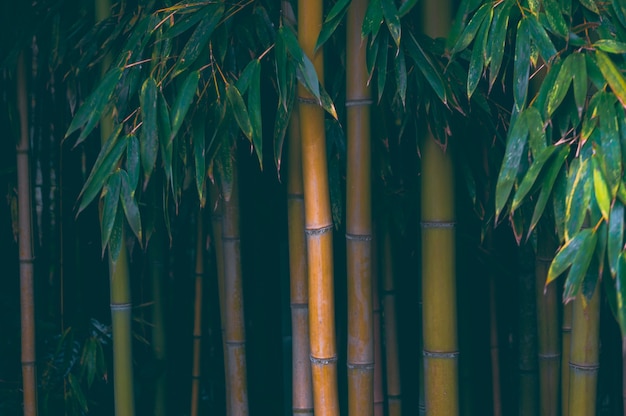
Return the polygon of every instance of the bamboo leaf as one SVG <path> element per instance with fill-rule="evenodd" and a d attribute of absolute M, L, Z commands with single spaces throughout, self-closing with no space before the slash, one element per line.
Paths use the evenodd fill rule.
<path fill-rule="evenodd" d="M 488 18 L 481 26 L 471 55 L 467 79 L 467 94 L 468 98 L 471 98 L 482 76 L 485 63 L 485 58 L 486 54 L 484 53 L 486 46 L 487 35 L 491 22 L 491 18 Z M 488 12 L 493 10 L 490 6 Z"/>
<path fill-rule="evenodd" d="M 295 82 L 291 82 L 284 87 L 291 91 L 287 91 L 286 103 L 279 103 L 276 114 L 274 126 L 274 159 L 278 173 L 280 173 L 284 140 L 287 129 L 294 104 L 295 98 Z M 295 75 L 289 79 L 295 80 Z"/>
<path fill-rule="evenodd" d="M 599 14 L 599 10 L 597 5 L 596 4 L 595 0 L 579 0 L 581 5 L 593 12 Z"/>
<path fill-rule="evenodd" d="M 234 117 L 241 130 L 248 140 L 252 143 L 253 130 L 250 118 L 243 99 L 239 91 L 236 86 L 232 84 L 228 84 L 226 87 L 226 95 Z"/>
<path fill-rule="evenodd" d="M 626 5 L 623 1 L 619 0 L 612 0 L 612 4 L 615 14 L 622 25 L 622 26 L 626 27 Z M 621 333 L 626 334 L 626 330 Z"/>
<path fill-rule="evenodd" d="M 205 193 L 206 171 L 206 161 L 205 154 L 206 150 L 205 145 L 205 129 L 206 125 L 203 117 L 195 117 L 193 125 L 193 136 L 195 175 L 196 187 L 201 207 L 204 207 L 206 198 Z"/>
<path fill-rule="evenodd" d="M 248 93 L 248 108 L 252 130 L 252 142 L 255 149 L 261 170 L 263 170 L 263 153 L 262 130 L 261 92 L 261 68 L 260 61 L 257 59 L 251 62 L 257 62 L 254 66 L 255 69 L 251 80 L 251 84 Z"/>
<path fill-rule="evenodd" d="M 555 185 L 562 167 L 570 151 L 570 146 L 562 146 L 558 153 L 554 158 L 554 160 L 546 172 L 540 186 L 540 191 L 531 220 L 528 235 L 535 228 L 544 212 L 545 208 L 554 187 L 555 189 L 555 196 L 561 194 L 557 192 Z"/>
<path fill-rule="evenodd" d="M 398 12 L 394 3 L 394 0 L 380 0 L 383 16 L 392 38 L 397 48 L 400 48 L 401 34 L 401 27 L 400 20 L 398 16 Z"/>
<path fill-rule="evenodd" d="M 593 229 L 588 228 L 581 231 L 568 241 L 559 250 L 555 256 L 549 268 L 547 278 L 545 285 L 547 286 L 565 272 L 573 263 L 577 255 L 583 247 L 586 240 L 590 238 L 593 233 Z"/>
<path fill-rule="evenodd" d="M 114 67 L 106 74 L 98 86 L 88 97 L 78 110 L 70 124 L 64 138 L 67 139 L 74 131 L 83 128 L 76 142 L 75 146 L 81 143 L 89 135 L 100 119 L 106 106 L 110 100 L 115 88 L 121 77 L 123 72 L 123 68 Z"/>
<path fill-rule="evenodd" d="M 588 84 L 588 80 L 585 57 L 581 53 L 576 53 L 571 56 L 573 56 L 571 64 L 572 78 L 575 100 L 579 118 L 582 117 L 582 114 L 586 99 Z"/>
<path fill-rule="evenodd" d="M 517 29 L 515 49 L 514 66 L 513 72 L 514 86 L 513 90 L 515 107 L 517 111 L 521 111 L 525 107 L 529 80 L 530 58 L 530 38 L 528 18 L 523 18 L 519 23 Z"/>
<path fill-rule="evenodd" d="M 194 63 L 208 43 L 215 28 L 220 21 L 224 12 L 224 4 L 220 1 L 206 6 L 205 11 L 205 15 L 196 28 L 185 45 L 179 56 L 177 61 L 172 70 L 172 77 L 175 77 L 187 69 Z"/>
<path fill-rule="evenodd" d="M 556 146 L 550 146 L 542 150 L 536 157 L 528 170 L 515 193 L 510 209 L 513 211 L 520 205 L 535 183 L 543 167 L 551 156 L 559 148 Z"/>
<path fill-rule="evenodd" d="M 542 115 L 547 118 L 546 104 L 549 96 L 552 92 L 552 88 L 559 74 L 564 61 L 559 59 L 554 61 L 552 65 L 548 67 L 548 71 L 541 83 L 539 90 L 534 99 L 533 106 L 540 110 Z"/>
<path fill-rule="evenodd" d="M 332 7 L 323 24 L 314 49 L 315 52 L 331 37 L 342 20 L 352 0 L 338 0 Z"/>
<path fill-rule="evenodd" d="M 554 217 L 554 221 L 559 241 L 563 241 L 565 232 L 565 203 L 567 192 L 566 186 L 567 184 L 567 178 L 566 169 L 561 169 L 558 173 L 553 188 L 554 196 L 551 198 L 553 207 Z"/>
<path fill-rule="evenodd" d="M 600 50 L 596 50 L 595 53 L 596 62 L 600 70 L 604 76 L 607 82 L 622 105 L 626 107 L 626 81 L 621 73 L 609 56 Z"/>
<path fill-rule="evenodd" d="M 171 111 L 171 130 L 169 138 L 169 141 L 173 140 L 180 128 L 189 109 L 197 90 L 200 76 L 199 71 L 193 71 L 187 76 L 175 101 Z"/>
<path fill-rule="evenodd" d="M 403 106 L 406 107 L 407 76 L 407 72 L 405 59 L 405 55 L 403 49 L 398 49 L 396 59 L 394 60 L 395 64 L 396 92 L 398 94 Z"/>
<path fill-rule="evenodd" d="M 218 170 L 219 176 L 220 187 L 223 197 L 226 202 L 230 201 L 232 193 L 234 166 L 231 154 L 230 144 L 224 135 L 220 144 L 216 157 L 216 166 Z"/>
<path fill-rule="evenodd" d="M 539 53 L 542 57 L 545 62 L 550 62 L 552 58 L 556 55 L 557 51 L 553 43 L 549 37 L 545 29 L 539 22 L 535 16 L 529 16 L 528 19 L 530 33 L 534 43 Z"/>
<path fill-rule="evenodd" d="M 511 9 L 514 3 L 514 0 L 505 0 L 496 7 L 494 11 L 494 15 L 487 45 L 487 62 L 489 62 L 489 89 L 492 88 L 499 72 L 504 54 L 507 32 Z"/>
<path fill-rule="evenodd" d="M 146 184 L 154 168 L 157 158 L 159 145 L 158 140 L 157 103 L 157 96 L 158 92 L 155 80 L 151 77 L 148 77 L 141 88 L 140 102 L 143 121 L 140 148 L 141 160 Z"/>
<path fill-rule="evenodd" d="M 486 3 L 480 7 L 472 17 L 463 31 L 457 40 L 454 46 L 450 52 L 451 56 L 466 49 L 475 38 L 479 29 L 487 16 L 492 9 L 492 4 Z"/>
<path fill-rule="evenodd" d="M 498 217 L 505 205 L 508 199 L 519 170 L 521 159 L 527 142 L 529 131 L 527 120 L 524 112 L 522 112 L 511 127 L 507 141 L 504 157 L 496 185 L 496 218 Z"/>
<path fill-rule="evenodd" d="M 569 29 L 567 24 L 561 13 L 561 8 L 557 1 L 558 0 L 543 0 L 542 4 L 544 9 L 545 15 L 549 24 L 553 31 L 559 35 L 564 38 L 568 38 Z"/>
<path fill-rule="evenodd" d="M 105 250 L 108 244 L 113 229 L 119 203 L 121 187 L 121 178 L 119 172 L 116 172 L 111 175 L 104 189 L 104 197 L 102 209 L 101 234 L 102 252 L 102 256 L 104 256 Z"/>
<path fill-rule="evenodd" d="M 401 18 L 409 13 L 414 6 L 416 5 L 418 0 L 403 0 L 403 1 L 398 10 L 398 16 Z"/>
<path fill-rule="evenodd" d="M 124 225 L 123 220 L 123 210 L 117 209 L 111 233 L 109 240 L 109 255 L 111 262 L 115 265 L 121 251 L 123 240 L 124 235 L 123 230 Z"/>
<path fill-rule="evenodd" d="M 591 136 L 594 132 L 598 123 L 598 109 L 601 102 L 603 91 L 598 91 L 592 97 L 589 102 L 589 104 L 583 118 L 580 136 L 582 142 L 586 142 Z"/>
<path fill-rule="evenodd" d="M 580 289 L 592 259 L 598 239 L 598 236 L 594 229 L 590 229 L 590 233 L 586 233 L 580 246 L 580 250 L 576 253 L 563 288 L 563 299 L 565 303 L 575 298 L 580 291 Z M 584 229 L 581 233 L 585 231 Z"/>
<path fill-rule="evenodd" d="M 116 169 L 123 154 L 126 149 L 127 141 L 126 137 L 118 139 L 121 128 L 118 128 L 109 138 L 105 143 L 100 152 L 91 172 L 82 188 L 78 198 L 80 202 L 77 215 L 87 207 L 100 192 L 110 174 Z"/>
<path fill-rule="evenodd" d="M 549 119 L 556 109 L 562 102 L 568 90 L 573 77 L 572 64 L 574 55 L 569 55 L 565 60 L 561 68 L 549 95 L 547 101 L 547 113 Z"/>
<path fill-rule="evenodd" d="M 139 141 L 135 135 L 129 135 L 128 139 L 126 155 L 126 169 L 128 173 L 129 179 L 130 184 L 132 189 L 136 189 L 139 181 L 140 171 L 140 145 Z"/>
<path fill-rule="evenodd" d="M 82 379 L 82 374 L 86 374 L 88 388 L 91 386 L 95 377 L 97 368 L 96 362 L 96 358 L 97 350 L 96 351 L 97 344 L 96 340 L 92 336 L 86 339 L 84 344 L 80 362 L 81 364 L 81 377 Z"/>
<path fill-rule="evenodd" d="M 611 273 L 615 279 L 619 266 L 619 258 L 621 253 L 624 248 L 624 204 L 618 200 L 616 200 L 611 208 L 609 223 L 607 249 L 607 255 Z"/>
<path fill-rule="evenodd" d="M 361 37 L 364 38 L 371 34 L 372 36 L 372 42 L 377 36 L 380 28 L 384 20 L 382 7 L 381 0 L 371 0 L 368 6 L 363 22 L 361 32 Z"/>
<path fill-rule="evenodd" d="M 410 56 L 412 57 L 429 84 L 445 106 L 447 103 L 446 85 L 440 72 L 435 65 L 430 57 L 425 52 L 419 43 L 411 33 L 409 33 L 409 41 L 407 45 Z"/>
<path fill-rule="evenodd" d="M 161 91 L 158 95 L 158 106 L 159 128 L 160 139 L 159 141 L 161 149 L 161 157 L 165 174 L 166 181 L 172 183 L 173 172 L 172 157 L 172 141 L 170 140 L 171 134 L 170 112 L 165 98 Z"/>
<path fill-rule="evenodd" d="M 579 231 L 583 224 L 585 216 L 591 202 L 591 182 L 589 172 L 589 160 L 584 160 L 577 164 L 572 164 L 570 168 L 576 171 L 570 171 L 570 178 L 568 185 L 569 192 L 566 199 L 566 216 L 565 239 L 567 240 Z"/>
<path fill-rule="evenodd" d="M 616 289 L 616 298 L 617 320 L 620 326 L 622 337 L 626 336 L 626 252 L 622 251 L 619 256 L 618 264 L 619 266 L 617 270 L 615 283 Z"/>
<path fill-rule="evenodd" d="M 609 189 L 611 198 L 615 197 L 622 175 L 622 151 L 621 147 L 617 112 L 624 107 L 617 103 L 614 96 L 609 93 L 604 93 L 598 111 L 600 118 L 600 144 L 601 151 L 597 148 L 596 156 L 601 157 L 599 161 Z"/>
<path fill-rule="evenodd" d="M 379 41 L 375 42 L 375 45 L 380 45 L 378 50 L 376 66 L 377 70 L 377 83 L 378 101 L 380 104 L 386 83 L 387 75 L 388 50 L 389 52 L 388 38 L 387 31 L 382 33 Z"/>
<path fill-rule="evenodd" d="M 85 397 L 81 386 L 79 381 L 73 373 L 69 372 L 67 376 L 72 396 L 76 401 L 83 412 L 88 413 L 88 408 L 87 401 Z"/>
<path fill-rule="evenodd" d="M 142 227 L 140 213 L 138 204 L 134 196 L 134 191 L 130 186 L 128 175 L 124 170 L 120 170 L 121 176 L 121 199 L 122 205 L 126 218 L 131 229 L 137 238 L 141 246 L 143 244 Z"/>
<path fill-rule="evenodd" d="M 615 39 L 601 39 L 593 43 L 593 47 L 600 50 L 604 52 L 616 54 L 622 54 L 626 53 L 626 43 L 614 40 Z"/>
<path fill-rule="evenodd" d="M 279 93 L 279 105 L 282 105 L 285 110 L 286 108 L 286 104 L 290 98 L 288 94 L 287 71 L 293 67 L 288 65 L 286 45 L 281 35 L 283 28 L 279 29 L 279 36 L 276 37 L 275 48 L 275 65 L 277 76 L 276 82 Z"/>
<path fill-rule="evenodd" d="M 235 84 L 242 95 L 246 93 L 258 69 L 259 63 L 259 59 L 252 59 L 244 68 L 237 80 Z"/>
<path fill-rule="evenodd" d="M 200 10 L 198 6 L 190 6 L 185 7 L 185 10 L 180 13 L 182 16 L 176 20 L 174 24 L 167 29 L 163 35 L 163 39 L 170 39 L 178 36 L 197 24 L 201 20 L 209 16 L 213 12 L 214 6 L 210 5 L 206 6 Z"/>
<path fill-rule="evenodd" d="M 320 87 L 320 95 L 322 108 L 327 112 L 336 120 L 338 119 L 338 115 L 335 108 L 334 104 L 331 98 L 325 89 L 321 86 Z"/>
<path fill-rule="evenodd" d="M 609 215 L 611 202 L 611 198 L 607 184 L 603 174 L 599 166 L 599 162 L 597 160 L 597 156 L 592 157 L 593 177 L 593 186 L 595 194 L 596 203 L 600 209 L 602 216 L 605 221 L 609 221 Z"/>
<path fill-rule="evenodd" d="M 535 159 L 541 151 L 542 152 L 547 146 L 546 131 L 545 133 L 544 124 L 541 115 L 537 109 L 533 106 L 527 108 L 525 112 L 528 120 L 529 132 L 529 144 L 532 155 Z"/>
<path fill-rule="evenodd" d="M 294 33 L 289 28 L 281 27 L 279 30 L 279 36 L 281 36 L 290 55 L 296 61 L 297 71 L 297 78 L 310 93 L 320 102 L 319 82 L 315 68 L 310 60 L 302 50 Z"/>

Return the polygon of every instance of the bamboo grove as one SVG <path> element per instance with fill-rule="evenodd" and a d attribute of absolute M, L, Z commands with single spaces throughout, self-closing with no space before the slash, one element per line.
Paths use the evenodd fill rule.
<path fill-rule="evenodd" d="M 3 258 L 6 266 L 0 289 L 1 323 L 0 414 L 89 415 L 283 414 L 322 415 L 619 415 L 626 406 L 626 254 L 624 234 L 626 195 L 626 7 L 621 0 L 264 0 L 176 2 L 164 0 L 43 1 L 2 9 L 2 183 L 7 203 L 1 205 Z"/>

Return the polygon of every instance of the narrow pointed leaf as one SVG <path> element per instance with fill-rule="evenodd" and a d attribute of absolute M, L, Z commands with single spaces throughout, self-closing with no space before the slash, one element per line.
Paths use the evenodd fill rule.
<path fill-rule="evenodd" d="M 471 98 L 483 74 L 483 70 L 485 63 L 486 54 L 484 53 L 486 46 L 487 35 L 491 22 L 491 18 L 488 18 L 481 26 L 472 51 L 468 72 L 467 83 L 467 94 L 468 98 Z M 493 11 L 490 7 L 488 11 Z"/>
<path fill-rule="evenodd" d="M 208 5 L 201 9 L 192 6 L 188 7 L 184 14 L 180 18 L 176 19 L 175 23 L 167 29 L 163 35 L 163 39 L 170 39 L 178 36 L 188 30 L 199 22 L 199 21 L 213 13 L 214 7 L 213 5 Z"/>
<path fill-rule="evenodd" d="M 590 176 L 589 161 L 585 160 L 578 164 L 575 172 L 569 174 L 573 177 L 568 185 L 569 193 L 566 199 L 566 219 L 565 238 L 567 240 L 577 233 L 581 228 L 585 219 L 585 215 L 591 203 L 592 179 Z"/>
<path fill-rule="evenodd" d="M 573 263 L 577 254 L 581 251 L 585 241 L 590 238 L 593 233 L 593 229 L 583 229 L 561 247 L 555 256 L 549 268 L 546 282 L 546 286 L 552 282 L 566 271 Z"/>
<path fill-rule="evenodd" d="M 598 111 L 600 118 L 600 136 L 601 152 L 598 152 L 602 168 L 610 193 L 611 198 L 614 197 L 622 175 L 623 168 L 622 163 L 622 151 L 620 141 L 618 118 L 616 108 L 621 108 L 620 104 L 616 103 L 614 95 L 606 92 Z"/>
<path fill-rule="evenodd" d="M 246 93 L 258 69 L 260 64 L 258 59 L 253 59 L 246 65 L 240 75 L 235 84 L 242 95 Z"/>
<path fill-rule="evenodd" d="M 551 198 L 553 206 L 554 217 L 554 221 L 559 241 L 563 241 L 565 232 L 565 202 L 567 191 L 566 189 L 567 181 L 566 169 L 563 169 L 558 172 L 553 188 L 554 196 Z"/>
<path fill-rule="evenodd" d="M 615 95 L 624 106 L 626 106 L 626 80 L 608 55 L 601 51 L 597 50 L 596 49 L 595 54 L 596 61 L 599 68 Z"/>
<path fill-rule="evenodd" d="M 193 100 L 197 90 L 200 76 L 199 71 L 193 71 L 186 78 L 178 94 L 171 111 L 171 131 L 169 140 L 171 141 L 178 132 L 183 122 Z"/>
<path fill-rule="evenodd" d="M 506 0 L 495 8 L 494 15 L 487 45 L 487 61 L 489 64 L 489 88 L 491 89 L 494 84 L 500 69 L 504 54 L 508 26 L 511 8 L 515 2 L 512 0 Z"/>
<path fill-rule="evenodd" d="M 398 94 L 404 108 L 406 105 L 407 77 L 407 73 L 404 50 L 398 49 L 396 58 L 394 61 L 397 94 Z"/>
<path fill-rule="evenodd" d="M 535 158 L 547 147 L 547 139 L 543 120 L 538 110 L 534 106 L 530 106 L 525 111 L 529 129 L 529 144 L 532 156 Z"/>
<path fill-rule="evenodd" d="M 550 146 L 542 150 L 534 160 L 517 189 L 511 205 L 511 210 L 517 209 L 531 189 L 533 188 L 539 174 L 550 157 L 559 148 L 555 146 Z"/>
<path fill-rule="evenodd" d="M 619 257 L 624 247 L 624 204 L 617 199 L 612 207 L 610 213 L 608 234 L 607 251 L 607 256 L 612 276 L 615 278 L 619 267 Z"/>
<path fill-rule="evenodd" d="M 381 0 L 371 0 L 368 6 L 364 19 L 362 26 L 361 34 L 362 38 L 366 38 L 370 33 L 372 36 L 372 42 L 377 36 L 380 28 L 384 20 L 382 7 Z"/>
<path fill-rule="evenodd" d="M 621 329 L 622 337 L 626 337 L 626 251 L 621 251 L 618 262 L 619 266 L 616 275 L 615 285 L 616 289 L 616 296 L 617 300 L 616 304 L 617 314 L 617 319 Z"/>
<path fill-rule="evenodd" d="M 595 196 L 596 201 L 601 212 L 602 216 L 605 221 L 609 221 L 609 215 L 611 202 L 611 198 L 609 192 L 608 186 L 599 166 L 599 163 L 596 156 L 592 157 L 593 173 L 593 185 Z"/>
<path fill-rule="evenodd" d="M 543 4 L 545 15 L 549 24 L 553 31 L 559 35 L 563 38 L 568 38 L 569 29 L 567 24 L 561 13 L 561 8 L 559 2 L 556 0 L 543 0 Z"/>
<path fill-rule="evenodd" d="M 80 382 L 77 378 L 73 373 L 69 372 L 67 376 L 69 384 L 72 397 L 76 402 L 82 411 L 86 413 L 89 409 L 88 410 L 87 400 L 81 387 Z"/>
<path fill-rule="evenodd" d="M 595 0 L 579 0 L 582 5 L 593 12 L 598 13 L 599 13 L 599 10 Z"/>
<path fill-rule="evenodd" d="M 387 32 L 384 32 L 379 39 L 375 44 L 380 45 L 378 51 L 376 65 L 377 71 L 377 82 L 378 102 L 381 101 L 385 86 L 387 77 L 388 57 L 389 46 L 387 42 L 388 38 Z"/>
<path fill-rule="evenodd" d="M 454 46 L 450 52 L 451 56 L 466 49 L 477 35 L 478 31 L 486 17 L 492 9 L 492 5 L 488 3 L 485 3 L 476 11 L 461 34 L 458 38 Z"/>
<path fill-rule="evenodd" d="M 572 55 L 571 69 L 573 78 L 572 79 L 575 100 L 579 116 L 581 118 L 586 99 L 588 84 L 588 80 L 585 57 L 581 53 L 576 53 Z"/>
<path fill-rule="evenodd" d="M 261 93 L 261 66 L 259 60 L 253 60 L 257 63 L 254 66 L 255 69 L 251 80 L 251 84 L 248 93 L 248 109 L 252 130 L 252 142 L 255 149 L 261 170 L 263 169 L 263 152 L 262 129 Z"/>
<path fill-rule="evenodd" d="M 235 85 L 229 84 L 226 88 L 226 95 L 233 115 L 244 135 L 252 142 L 253 129 L 245 103 L 239 91 Z"/>
<path fill-rule="evenodd" d="M 352 0 L 338 0 L 333 6 L 324 21 L 314 49 L 316 51 L 331 37 L 341 22 Z"/>
<path fill-rule="evenodd" d="M 320 87 L 320 95 L 322 108 L 327 112 L 336 120 L 338 119 L 338 114 L 337 114 L 335 106 L 330 96 L 325 89 L 321 85 Z"/>
<path fill-rule="evenodd" d="M 401 26 L 396 7 L 393 0 L 380 0 L 384 19 L 393 40 L 397 48 L 401 47 L 400 46 L 401 36 Z"/>
<path fill-rule="evenodd" d="M 447 99 L 446 84 L 442 77 L 441 73 L 413 35 L 409 33 L 409 40 L 407 44 L 410 56 L 414 59 L 421 72 L 442 102 L 443 104 L 447 104 Z"/>
<path fill-rule="evenodd" d="M 539 53 L 545 62 L 550 62 L 552 58 L 556 55 L 557 51 L 553 43 L 547 33 L 545 29 L 534 16 L 528 17 L 528 20 L 530 33 L 535 45 L 537 48 Z"/>
<path fill-rule="evenodd" d="M 111 175 L 104 189 L 104 194 L 102 210 L 101 232 L 102 256 L 104 256 L 105 250 L 108 244 L 113 229 L 119 203 L 121 184 L 121 178 L 118 171 Z"/>
<path fill-rule="evenodd" d="M 415 5 L 417 4 L 418 0 L 404 0 L 398 9 L 398 15 L 400 18 L 408 14 Z"/>
<path fill-rule="evenodd" d="M 149 179 L 154 168 L 157 158 L 159 145 L 158 140 L 157 102 L 157 96 L 158 92 L 155 80 L 151 77 L 148 77 L 141 88 L 140 102 L 142 115 L 142 130 L 140 148 L 141 162 L 144 173 L 145 183 Z"/>
<path fill-rule="evenodd" d="M 517 29 L 515 48 L 514 67 L 513 71 L 514 87 L 513 86 L 515 108 L 520 111 L 525 107 L 529 81 L 530 59 L 530 38 L 528 18 L 523 18 L 519 23 Z"/>
<path fill-rule="evenodd" d="M 535 228 L 542 216 L 555 184 L 557 180 L 562 167 L 570 151 L 570 146 L 562 146 L 559 151 L 553 159 L 552 163 L 546 171 L 540 186 L 540 191 L 531 220 L 528 235 Z"/>
<path fill-rule="evenodd" d="M 129 182 L 132 189 L 136 189 L 138 185 L 140 174 L 140 145 L 139 141 L 135 135 L 130 135 L 128 139 L 126 155 L 126 171 L 128 172 Z"/>
<path fill-rule="evenodd" d="M 569 55 L 565 60 L 563 64 L 548 96 L 547 103 L 547 111 L 548 117 L 551 117 L 554 112 L 564 99 L 572 80 L 573 73 L 572 68 L 572 63 L 575 55 Z"/>
<path fill-rule="evenodd" d="M 613 39 L 600 39 L 593 44 L 594 47 L 604 52 L 616 54 L 622 54 L 626 53 L 626 43 L 624 42 L 617 41 Z"/>
<path fill-rule="evenodd" d="M 621 0 L 612 0 L 612 5 L 615 12 L 615 14 L 622 25 L 622 26 L 626 27 L 626 4 Z M 626 334 L 626 330 L 621 333 Z"/>
<path fill-rule="evenodd" d="M 108 103 L 123 72 L 122 68 L 115 67 L 106 74 L 96 89 L 91 93 L 83 104 L 79 108 L 72 120 L 65 135 L 66 138 L 77 130 L 83 128 L 76 142 L 75 146 L 81 143 L 89 134 L 97 124 L 101 117 L 105 108 Z"/>
<path fill-rule="evenodd" d="M 564 61 L 560 59 L 555 61 L 552 65 L 548 67 L 548 71 L 539 88 L 539 90 L 534 99 L 533 106 L 537 108 L 546 119 L 547 117 L 546 104 L 555 82 L 559 74 Z"/>
<path fill-rule="evenodd" d="M 143 244 L 142 227 L 139 207 L 134 195 L 134 190 L 131 189 L 127 173 L 123 170 L 120 170 L 121 175 L 121 201 L 125 216 L 131 229 L 137 238 L 141 246 Z"/>
<path fill-rule="evenodd" d="M 297 69 L 297 75 L 298 79 L 311 94 L 320 102 L 319 82 L 316 71 L 310 59 L 306 56 L 302 50 L 294 33 L 289 28 L 281 27 L 279 30 L 279 36 L 282 36 L 285 45 L 287 50 L 296 63 Z"/>
<path fill-rule="evenodd" d="M 206 149 L 205 144 L 205 121 L 203 117 L 195 117 L 193 125 L 193 148 L 195 171 L 195 176 L 196 188 L 201 206 L 203 207 L 205 203 L 205 194 L 206 168 L 206 162 L 205 153 Z"/>
<path fill-rule="evenodd" d="M 574 299 L 579 293 L 582 284 L 592 259 L 598 239 L 597 233 L 592 228 L 590 233 L 586 233 L 581 243 L 580 248 L 576 255 L 572 264 L 563 288 L 563 298 L 564 302 Z"/>
<path fill-rule="evenodd" d="M 158 94 L 158 101 L 159 133 L 160 139 L 159 141 L 161 149 L 161 157 L 166 178 L 166 182 L 172 182 L 173 173 L 172 158 L 172 141 L 170 140 L 171 134 L 171 125 L 169 109 L 165 98 L 161 92 Z"/>
<path fill-rule="evenodd" d="M 124 234 L 123 231 L 124 227 L 124 223 L 123 210 L 117 209 L 111 233 L 109 240 L 109 255 L 111 262 L 115 265 L 121 251 Z"/>

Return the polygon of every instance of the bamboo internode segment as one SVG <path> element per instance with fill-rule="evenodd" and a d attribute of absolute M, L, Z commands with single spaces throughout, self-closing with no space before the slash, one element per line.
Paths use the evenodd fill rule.
<path fill-rule="evenodd" d="M 569 401 L 570 371 L 569 366 L 571 347 L 571 342 L 572 322 L 573 316 L 572 301 L 570 303 L 563 305 L 563 313 L 561 329 L 561 399 L 561 411 L 562 415 L 569 415 Z"/>
<path fill-rule="evenodd" d="M 34 416 L 38 414 L 35 330 L 34 274 L 32 235 L 31 192 L 30 159 L 30 145 L 28 103 L 28 91 L 26 77 L 26 69 L 24 52 L 21 52 L 18 60 L 17 77 L 17 84 L 18 92 L 17 96 L 20 121 L 20 137 L 16 147 L 17 155 L 18 217 L 18 241 L 20 269 L 20 305 L 21 327 L 21 352 L 23 397 L 24 403 L 24 416 Z"/>
<path fill-rule="evenodd" d="M 598 349 L 600 305 L 600 285 L 596 286 L 593 296 L 588 301 L 583 299 L 582 291 L 577 295 L 572 306 L 572 325 L 571 346 L 569 366 L 570 377 L 569 386 L 569 416 L 595 416 L 596 408 L 597 385 L 599 362 Z M 591 273 L 594 268 L 593 262 L 589 269 Z"/>
<path fill-rule="evenodd" d="M 204 274 L 204 250 L 203 209 L 199 208 L 197 217 L 196 228 L 197 233 L 196 248 L 195 283 L 194 317 L 193 338 L 192 386 L 191 393 L 191 416 L 197 416 L 199 411 L 200 387 L 201 365 L 202 326 L 202 298 Z"/>

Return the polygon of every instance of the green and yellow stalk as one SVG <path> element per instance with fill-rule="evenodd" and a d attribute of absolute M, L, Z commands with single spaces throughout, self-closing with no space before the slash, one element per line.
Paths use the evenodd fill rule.
<path fill-rule="evenodd" d="M 571 342 L 572 329 L 573 311 L 572 302 L 563 305 L 563 314 L 561 328 L 561 409 L 561 414 L 564 416 L 569 416 L 570 372 L 570 364 Z"/>
<path fill-rule="evenodd" d="M 348 312 L 348 347 L 347 356 L 348 378 L 348 406 L 350 415 L 361 416 L 373 415 L 374 355 L 373 332 L 372 278 L 371 268 L 372 258 L 371 187 L 371 161 L 370 116 L 371 94 L 367 84 L 368 78 L 366 62 L 366 45 L 361 36 L 361 29 L 369 0 L 353 0 L 348 9 L 346 42 L 347 76 L 346 80 L 347 136 L 346 227 Z"/>

